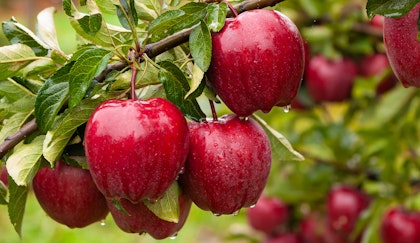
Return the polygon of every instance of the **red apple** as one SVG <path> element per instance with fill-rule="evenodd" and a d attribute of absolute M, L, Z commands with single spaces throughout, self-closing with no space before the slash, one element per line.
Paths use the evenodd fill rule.
<path fill-rule="evenodd" d="M 337 60 L 328 59 L 321 55 L 312 57 L 306 69 L 306 83 L 308 92 L 315 102 L 337 102 L 346 100 L 350 98 L 353 85 L 355 79 L 358 74 L 358 68 L 354 61 L 347 58 L 335 59 Z"/>
<path fill-rule="evenodd" d="M 125 212 L 118 210 L 110 199 L 108 201 L 108 206 L 112 216 L 118 227 L 125 232 L 130 233 L 147 233 L 156 239 L 162 239 L 176 235 L 183 226 L 189 214 L 192 202 L 184 193 L 181 193 L 179 197 L 180 213 L 179 219 L 177 223 L 166 221 L 159 218 L 141 202 L 134 204 L 125 199 L 121 199 L 120 204 L 125 211 Z"/>
<path fill-rule="evenodd" d="M 105 198 L 96 187 L 88 170 L 77 167 L 64 164 L 63 162 L 57 161 L 55 168 L 44 167 L 38 171 L 33 180 L 33 189 L 36 197 L 39 203 L 46 213 L 54 220 L 71 228 L 81 228 L 105 218 L 108 213 L 108 209 Z"/>
<path fill-rule="evenodd" d="M 317 213 L 311 213 L 302 220 L 299 225 L 303 243 L 324 243 L 324 239 L 326 231 L 326 222 L 325 217 Z"/>
<path fill-rule="evenodd" d="M 390 65 L 386 54 L 379 53 L 375 53 L 375 54 L 364 57 L 360 62 L 360 71 L 362 75 L 366 77 L 379 76 L 383 75 L 389 68 L 390 70 Z M 382 94 L 387 91 L 393 88 L 396 84 L 398 80 L 392 72 L 391 74 L 385 77 L 379 83 L 376 89 L 377 94 Z"/>
<path fill-rule="evenodd" d="M 370 200 L 368 196 L 359 190 L 355 188 L 348 186 L 340 185 L 332 188 L 328 194 L 327 199 L 327 221 L 330 228 L 339 233 L 344 237 L 348 237 L 353 231 L 361 213 L 364 210 L 368 207 Z"/>
<path fill-rule="evenodd" d="M 182 112 L 173 104 L 163 98 L 154 98 L 146 101 L 138 100 L 109 100 L 100 105 L 94 112 L 87 123 L 84 142 L 88 165 L 93 178 L 99 189 L 107 198 L 112 199 L 125 198 L 135 203 L 145 199 L 156 200 L 161 197 L 164 193 L 175 180 L 184 165 L 188 153 L 189 143 L 188 127 Z"/>
<path fill-rule="evenodd" d="M 273 106 L 284 106 L 289 105 L 298 92 L 304 69 L 304 50 L 302 38 L 295 24 L 287 17 L 279 12 L 271 10 L 253 10 L 244 12 L 235 18 L 227 19 L 224 27 L 220 32 L 212 34 L 212 60 L 208 73 L 208 77 L 213 88 L 229 109 L 240 116 L 248 116 L 258 110 L 269 112 Z"/>
<path fill-rule="evenodd" d="M 380 233 L 383 243 L 416 243 L 420 242 L 420 213 L 406 210 L 400 207 L 393 207 L 388 210 L 383 217 L 380 227 Z"/>
<path fill-rule="evenodd" d="M 302 242 L 300 237 L 298 234 L 292 233 L 286 233 L 279 235 L 270 237 L 264 240 L 263 243 L 300 243 Z"/>
<path fill-rule="evenodd" d="M 383 30 L 384 20 L 385 19 L 384 16 L 380 15 L 376 15 L 371 19 L 370 23 L 371 25 L 372 26 L 382 31 Z"/>
<path fill-rule="evenodd" d="M 289 210 L 288 205 L 276 197 L 267 197 L 262 195 L 258 200 L 255 206 L 247 210 L 247 218 L 250 225 L 255 229 L 263 232 L 267 234 L 271 234 L 275 232 L 277 228 L 281 226 L 286 223 L 289 218 Z"/>
<path fill-rule="evenodd" d="M 182 187 L 196 205 L 202 209 L 212 211 L 215 215 L 226 214 L 233 214 L 243 207 L 248 207 L 255 205 L 263 190 L 267 181 L 271 165 L 271 155 L 270 142 L 262 127 L 254 120 L 250 118 L 242 119 L 235 115 L 225 115 L 216 121 L 194 122 L 189 122 L 190 136 L 190 146 L 189 155 L 185 165 L 185 171 L 180 177 L 180 182 Z"/>
<path fill-rule="evenodd" d="M 6 167 L 7 166 L 3 166 L 1 169 L 0 179 L 2 183 L 6 186 L 8 186 L 8 173 Z"/>
<path fill-rule="evenodd" d="M 392 68 L 396 76 L 402 83 L 404 87 L 414 86 L 415 87 L 420 87 L 420 42 L 418 39 L 418 21 L 419 17 L 420 3 L 418 3 L 409 13 L 402 17 L 398 18 L 385 18 L 384 25 L 383 36 L 387 54 Z"/>

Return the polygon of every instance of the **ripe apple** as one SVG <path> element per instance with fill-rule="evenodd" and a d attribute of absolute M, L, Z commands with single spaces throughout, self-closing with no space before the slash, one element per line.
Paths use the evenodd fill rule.
<path fill-rule="evenodd" d="M 54 220 L 71 228 L 81 228 L 105 218 L 108 213 L 108 208 L 105 198 L 100 192 L 93 181 L 89 171 L 78 167 L 67 165 L 57 160 L 55 168 L 43 167 L 38 171 L 33 180 L 33 187 L 34 193 L 39 203 L 45 212 Z"/>
<path fill-rule="evenodd" d="M 383 243 L 416 243 L 420 242 L 420 213 L 406 210 L 401 207 L 394 207 L 389 209 L 388 209 L 382 219 L 380 227 L 380 233 Z"/>
<path fill-rule="evenodd" d="M 200 122 L 189 122 L 190 136 L 190 144 L 189 155 L 185 165 L 185 172 L 179 176 L 181 186 L 197 206 L 204 210 L 212 211 L 215 215 L 226 214 L 233 214 L 243 207 L 249 207 L 256 204 L 266 184 L 271 166 L 271 155 L 270 142 L 262 127 L 254 120 L 250 118 L 242 119 L 233 114 L 220 117 L 217 121 L 211 120 Z"/>
<path fill-rule="evenodd" d="M 329 227 L 340 234 L 345 237 L 350 236 L 353 230 L 361 212 L 367 208 L 370 202 L 369 196 L 355 188 L 348 186 L 342 185 L 338 185 L 331 189 L 327 196 L 327 220 Z"/>
<path fill-rule="evenodd" d="M 301 82 L 304 70 L 304 48 L 302 38 L 295 24 L 287 17 L 281 13 L 273 10 L 253 10 L 245 12 L 234 18 L 227 19 L 224 28 L 219 32 L 212 35 L 212 59 L 208 73 L 208 77 L 211 85 L 227 107 L 240 116 L 248 116 L 258 110 L 269 112 L 273 106 L 288 106 L 297 93 Z"/>
<path fill-rule="evenodd" d="M 295 233 L 285 233 L 280 235 L 274 236 L 272 236 L 264 240 L 263 243 L 301 243 L 302 241 L 299 235 Z"/>
<path fill-rule="evenodd" d="M 418 39 L 418 21 L 419 17 L 420 3 L 418 3 L 409 13 L 402 17 L 398 18 L 385 18 L 384 22 L 383 35 L 385 45 L 390 64 L 396 76 L 402 83 L 404 87 L 414 86 L 415 87 L 420 87 L 420 42 Z"/>
<path fill-rule="evenodd" d="M 125 198 L 135 203 L 145 199 L 156 200 L 161 197 L 177 177 L 184 164 L 188 153 L 189 143 L 189 136 L 187 123 L 181 111 L 173 104 L 163 98 L 153 98 L 148 100 L 109 100 L 100 105 L 94 112 L 87 123 L 84 142 L 88 165 L 93 178 L 99 189 L 107 198 L 112 199 Z"/>
<path fill-rule="evenodd" d="M 250 225 L 255 229 L 263 232 L 267 234 L 271 234 L 275 232 L 277 228 L 281 226 L 286 223 L 289 218 L 289 210 L 288 205 L 276 197 L 267 197 L 262 195 L 258 200 L 255 206 L 247 209 L 247 218 Z"/>
<path fill-rule="evenodd" d="M 329 227 L 327 220 L 324 214 L 319 212 L 313 212 L 303 218 L 299 225 L 300 232 L 302 239 L 303 243 L 351 243 L 347 236 L 345 237 L 341 236 L 340 234 Z"/>
<path fill-rule="evenodd" d="M 325 217 L 317 213 L 312 213 L 303 218 L 299 225 L 299 227 L 302 238 L 303 243 L 324 243 L 324 240 L 326 228 L 326 222 Z"/>
<path fill-rule="evenodd" d="M 125 199 L 120 199 L 120 205 L 126 212 L 121 211 L 115 207 L 114 203 L 110 200 L 107 200 L 109 209 L 114 220 L 118 227 L 125 232 L 130 233 L 147 233 L 156 239 L 163 239 L 168 237 L 175 236 L 185 223 L 190 211 L 192 201 L 182 192 L 179 197 L 180 213 L 178 222 L 176 223 L 163 220 L 158 217 L 141 202 L 134 204 Z"/>
<path fill-rule="evenodd" d="M 0 179 L 6 187 L 7 185 L 8 187 L 8 173 L 6 167 L 7 166 L 3 166 L 2 168 L 1 166 Z"/>
<path fill-rule="evenodd" d="M 384 74 L 389 68 L 390 70 L 390 65 L 386 54 L 380 53 L 376 53 L 371 55 L 365 56 L 360 62 L 360 71 L 361 75 L 365 77 L 380 76 Z M 391 74 L 382 79 L 379 83 L 376 89 L 377 94 L 382 94 L 391 89 L 395 86 L 398 80 L 393 73 L 389 73 Z"/>
<path fill-rule="evenodd" d="M 310 61 L 306 69 L 306 83 L 309 95 L 312 97 L 315 102 L 336 102 L 343 101 L 350 98 L 353 85 L 355 79 L 358 74 L 358 66 L 350 59 L 344 58 L 333 60 L 321 55 L 315 55 Z"/>

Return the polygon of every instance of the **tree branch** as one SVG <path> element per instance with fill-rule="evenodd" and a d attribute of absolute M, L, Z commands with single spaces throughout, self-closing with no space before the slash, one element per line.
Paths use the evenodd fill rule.
<path fill-rule="evenodd" d="M 184 43 L 188 41 L 192 28 L 188 28 L 174 34 L 157 42 L 148 44 L 145 47 L 144 52 L 151 58 L 155 57 L 160 54 Z M 38 128 L 35 119 L 32 119 L 23 126 L 15 133 L 7 137 L 0 146 L 0 159 L 4 156 L 19 143 L 36 131 Z M 238 13 L 254 9 L 259 9 L 276 5 L 276 4 L 285 0 L 248 0 L 234 6 Z M 121 70 L 128 66 L 129 64 L 125 62 L 115 62 L 117 63 L 110 64 L 97 76 L 93 79 L 99 82 L 103 82 L 105 79 L 108 73 L 114 70 Z M 233 13 L 229 10 L 227 13 L 227 17 L 231 17 Z M 212 0 L 207 1 L 212 3 Z"/>

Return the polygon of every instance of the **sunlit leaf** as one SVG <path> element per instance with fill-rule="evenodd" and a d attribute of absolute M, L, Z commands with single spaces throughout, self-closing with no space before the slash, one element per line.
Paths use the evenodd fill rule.
<path fill-rule="evenodd" d="M 256 115 L 252 115 L 253 118 L 260 123 L 266 132 L 270 141 L 272 153 L 273 160 L 278 161 L 301 161 L 305 159 L 301 154 L 294 150 L 292 146 L 288 140 L 284 136 L 274 129 L 267 124 L 263 119 Z"/>
<path fill-rule="evenodd" d="M 22 44 L 30 47 L 37 56 L 43 56 L 47 55 L 49 47 L 37 36 L 30 30 L 25 26 L 19 23 L 12 19 L 13 20 L 2 22 L 3 32 L 6 37 L 7 37 L 11 44 Z"/>
<path fill-rule="evenodd" d="M 228 7 L 226 3 L 224 2 L 220 2 L 219 4 L 215 4 L 213 3 L 208 5 L 208 16 L 206 22 L 208 26 L 209 29 L 213 32 L 218 32 L 223 28 L 225 21 Z"/>
<path fill-rule="evenodd" d="M 55 11 L 56 11 L 54 7 L 50 7 L 41 11 L 37 16 L 37 26 L 38 34 L 45 44 L 49 46 L 50 48 L 51 49 L 60 50 L 59 44 L 58 41 L 57 34 L 54 22 L 54 15 Z"/>
<path fill-rule="evenodd" d="M 158 217 L 163 220 L 175 223 L 177 223 L 179 219 L 180 213 L 180 209 L 179 200 L 180 190 L 179 186 L 177 182 L 174 182 L 169 188 L 161 198 L 155 203 L 151 203 L 147 200 L 144 201 L 144 203 L 148 208 L 151 211 Z"/>
<path fill-rule="evenodd" d="M 19 72 L 20 70 L 31 62 L 38 59 L 33 51 L 29 46 L 21 44 L 11 44 L 13 45 L 4 46 L 0 47 L 0 80 L 8 78 L 13 76 Z"/>
<path fill-rule="evenodd" d="M 45 137 L 44 135 L 40 135 L 28 144 L 21 144 L 15 148 L 15 150 L 11 156 L 7 159 L 6 164 L 7 169 L 9 174 L 13 179 L 16 184 L 20 186 L 26 186 L 31 183 L 33 178 L 38 170 L 39 165 L 39 161 L 42 155 L 42 148 Z"/>

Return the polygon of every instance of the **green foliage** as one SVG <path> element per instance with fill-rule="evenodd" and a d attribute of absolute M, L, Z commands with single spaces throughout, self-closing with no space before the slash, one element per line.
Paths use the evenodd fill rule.
<path fill-rule="evenodd" d="M 369 0 L 366 7 L 369 17 L 373 17 L 375 14 L 379 14 L 388 17 L 400 17 L 404 15 L 410 11 L 416 4 L 420 2 L 419 0 L 385 0 L 387 1 L 379 0 Z"/>

